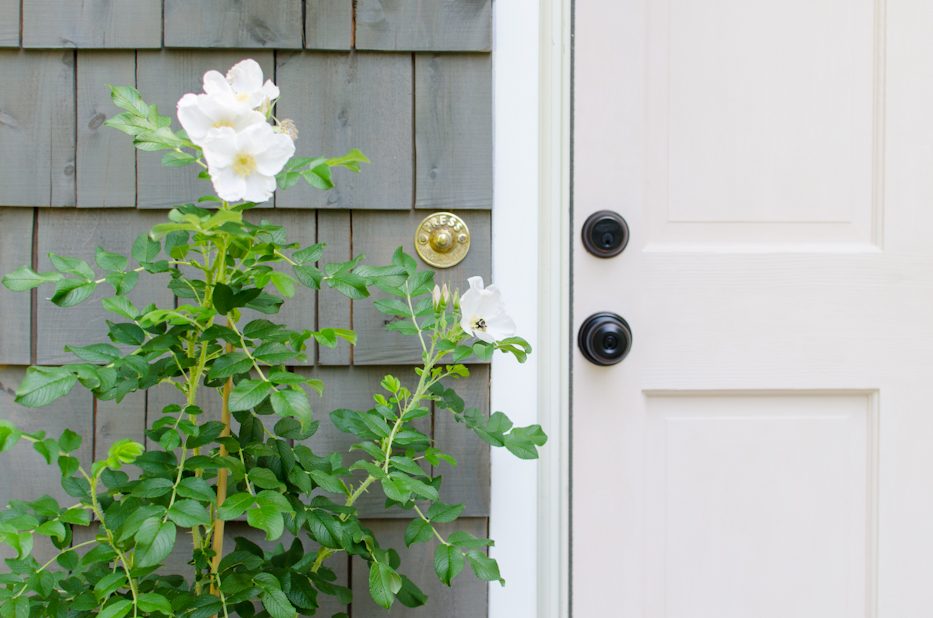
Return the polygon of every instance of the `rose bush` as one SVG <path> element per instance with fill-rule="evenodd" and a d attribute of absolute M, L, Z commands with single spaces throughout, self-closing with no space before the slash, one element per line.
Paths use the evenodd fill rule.
<path fill-rule="evenodd" d="M 322 593 L 350 603 L 351 591 L 338 584 L 327 560 L 339 553 L 360 557 L 369 567 L 369 593 L 378 605 L 422 605 L 427 596 L 403 573 L 401 555 L 383 545 L 358 517 L 357 502 L 367 492 L 380 492 L 387 506 L 411 514 L 404 543 L 433 543 L 435 575 L 449 586 L 468 564 L 479 579 L 503 582 L 497 563 L 486 552 L 492 541 L 460 531 L 444 536 L 436 525 L 456 521 L 464 506 L 440 501 L 443 470 L 458 463 L 413 422 L 432 412 L 450 414 L 486 442 L 532 460 L 546 439 L 539 426 L 513 427 L 506 414 L 467 408 L 450 383 L 470 375 L 466 362 L 487 360 L 498 350 L 523 362 L 530 350 L 506 312 L 499 291 L 474 277 L 463 296 L 434 284 L 434 272 L 422 270 L 400 247 L 388 265 L 364 265 L 362 256 L 340 263 L 321 263 L 325 246 L 290 243 L 283 227 L 244 220 L 243 213 L 300 180 L 323 190 L 333 187 L 332 168 L 358 170 L 367 160 L 357 149 L 339 157 L 294 157 L 295 123 L 274 118 L 274 104 L 280 92 L 254 61 L 245 60 L 223 75 L 212 70 L 204 76 L 203 92 L 184 95 L 178 104 L 179 131 L 132 87 L 112 87 L 113 102 L 123 110 L 106 124 L 130 135 L 139 150 L 163 152 L 167 166 L 198 165 L 217 193 L 174 208 L 165 221 L 137 239 L 129 257 L 98 248 L 95 267 L 83 260 L 50 254 L 55 271 L 37 272 L 26 266 L 3 277 L 2 284 L 14 292 L 52 285 L 51 302 L 67 308 L 85 301 L 102 285 L 112 292 L 100 302 L 110 315 L 107 342 L 67 347 L 77 361 L 60 367 L 29 367 L 15 400 L 30 408 L 48 405 L 80 385 L 100 400 L 121 401 L 127 394 L 159 385 L 176 390 L 181 401 L 153 414 L 146 432 L 148 446 L 126 439 L 115 442 L 104 458 L 87 463 L 75 457 L 83 438 L 69 429 L 57 436 L 24 431 L 0 419 L 0 452 L 24 441 L 60 471 L 62 488 L 74 500 L 65 505 L 48 496 L 12 503 L 0 513 L 0 541 L 16 553 L 0 576 L 0 615 L 4 618 L 49 617 L 230 616 L 287 618 L 315 614 Z M 309 441 L 323 421 L 314 415 L 311 394 L 325 387 L 313 374 L 293 370 L 314 343 L 330 347 L 356 343 L 356 333 L 343 329 L 296 330 L 271 319 L 298 287 L 329 288 L 357 300 L 379 291 L 375 307 L 391 318 L 388 328 L 419 340 L 423 361 L 411 377 L 386 375 L 368 410 L 331 410 L 329 421 L 356 440 L 348 452 L 314 452 Z M 163 276 L 177 301 L 171 307 L 136 307 L 128 296 L 144 276 Z M 274 542 L 287 533 L 293 540 L 265 550 L 244 537 L 225 547 L 224 522 L 241 519 Z M 188 575 L 165 574 L 166 558 L 186 547 Z M 203 403 L 210 390 L 218 392 L 223 403 L 219 419 L 207 419 Z M 48 538 L 56 550 L 39 560 L 38 537 Z"/>

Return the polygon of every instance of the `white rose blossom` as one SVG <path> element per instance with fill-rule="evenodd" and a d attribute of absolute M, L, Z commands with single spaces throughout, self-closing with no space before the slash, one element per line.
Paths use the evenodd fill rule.
<path fill-rule="evenodd" d="M 263 73 L 259 63 L 252 59 L 246 59 L 231 67 L 226 76 L 226 85 L 216 81 L 212 82 L 211 88 L 224 93 L 228 91 L 239 101 L 246 103 L 252 109 L 260 109 L 264 114 L 268 112 L 272 103 L 280 96 L 280 89 L 270 80 L 263 81 Z M 207 85 L 205 82 L 205 93 L 212 94 Z"/>
<path fill-rule="evenodd" d="M 286 135 L 275 132 L 269 124 L 262 122 L 247 127 L 239 132 L 227 127 L 213 130 L 202 148 L 215 190 L 220 198 L 227 201 L 245 200 L 259 203 L 270 199 L 276 187 L 276 176 L 295 152 L 294 142 Z"/>
<path fill-rule="evenodd" d="M 179 120 L 192 142 L 201 147 L 215 191 L 223 200 L 263 202 L 270 198 L 276 187 L 275 175 L 280 171 L 295 152 L 292 135 L 297 130 L 285 131 L 277 130 L 268 124 L 267 116 L 272 104 L 279 97 L 279 90 L 271 80 L 263 81 L 262 69 L 255 60 L 246 59 L 233 66 L 225 77 L 217 71 L 209 71 L 203 76 L 203 94 L 187 94 L 180 99 L 177 106 Z"/>
<path fill-rule="evenodd" d="M 460 300 L 461 318 L 461 326 L 464 331 L 483 341 L 490 343 L 504 339 L 514 335 L 516 328 L 513 319 L 506 313 L 499 289 L 494 284 L 484 288 L 482 277 L 477 276 L 469 278 L 470 289 L 464 293 Z"/>
<path fill-rule="evenodd" d="M 250 109 L 244 105 L 237 102 L 231 97 L 189 93 L 183 96 L 177 104 L 177 113 L 179 120 L 192 142 L 203 147 L 210 136 L 212 130 L 223 128 L 229 128 L 237 131 L 241 131 L 252 125 L 265 122 L 265 117 L 260 112 Z"/>

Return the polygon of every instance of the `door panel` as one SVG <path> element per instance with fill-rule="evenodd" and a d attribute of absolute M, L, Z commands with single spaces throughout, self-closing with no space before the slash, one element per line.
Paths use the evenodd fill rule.
<path fill-rule="evenodd" d="M 625 216 L 631 230 L 630 244 L 618 258 L 600 259 L 586 253 L 578 237 L 574 246 L 574 328 L 596 311 L 615 311 L 631 325 L 635 345 L 623 362 L 598 368 L 576 353 L 573 362 L 573 615 L 630 618 L 908 618 L 927 615 L 933 601 L 933 518 L 933 420 L 928 403 L 933 395 L 933 246 L 925 231 L 933 222 L 933 118 L 933 5 L 919 0 L 713 0 L 618 0 L 576 3 L 574 82 L 574 231 L 594 211 L 610 208 Z"/>

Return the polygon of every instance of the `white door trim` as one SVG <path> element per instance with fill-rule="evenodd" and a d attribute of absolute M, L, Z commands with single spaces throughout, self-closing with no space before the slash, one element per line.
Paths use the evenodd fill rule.
<path fill-rule="evenodd" d="M 519 330 L 532 341 L 536 352 L 523 367 L 505 359 L 492 365 L 492 409 L 506 411 L 519 426 L 540 422 L 550 439 L 537 466 L 495 449 L 492 456 L 491 536 L 498 541 L 492 553 L 501 563 L 508 586 L 490 585 L 489 618 L 563 618 L 569 615 L 569 534 L 570 220 L 570 140 L 571 0 L 501 0 L 494 2 L 494 167 L 493 252 L 494 280 L 503 290 Z"/>

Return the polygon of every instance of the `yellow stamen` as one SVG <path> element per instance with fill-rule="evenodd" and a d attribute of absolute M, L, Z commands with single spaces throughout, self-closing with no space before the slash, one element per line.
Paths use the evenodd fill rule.
<path fill-rule="evenodd" d="M 251 154 L 245 153 L 238 153 L 234 158 L 232 165 L 234 173 L 240 176 L 248 176 L 254 172 L 256 168 L 256 163 L 254 158 Z"/>
<path fill-rule="evenodd" d="M 221 128 L 225 127 L 234 128 L 233 122 L 228 119 L 223 119 L 215 121 L 212 126 L 215 128 Z"/>

